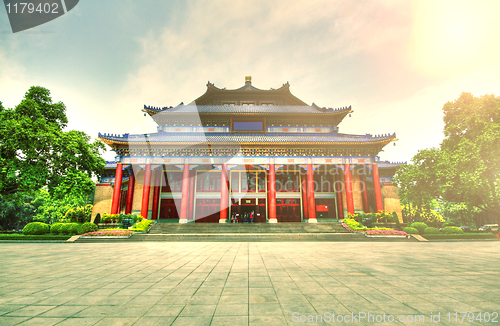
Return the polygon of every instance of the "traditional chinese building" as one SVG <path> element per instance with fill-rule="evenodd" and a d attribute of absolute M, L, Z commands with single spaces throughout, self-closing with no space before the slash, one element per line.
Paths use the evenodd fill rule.
<path fill-rule="evenodd" d="M 354 135 L 339 132 L 339 125 L 345 117 L 353 112 L 350 106 L 335 109 L 306 104 L 292 94 L 288 82 L 278 89 L 262 90 L 252 86 L 251 77 L 247 75 L 244 86 L 233 90 L 222 89 L 209 82 L 205 93 L 188 105 L 181 104 L 175 107 L 156 107 L 144 106 L 143 111 L 157 123 L 157 132 L 146 134 L 125 134 L 121 135 L 99 134 L 99 138 L 117 153 L 116 162 L 109 162 L 96 189 L 94 213 L 138 213 L 150 219 L 168 222 L 224 222 L 235 213 L 240 219 L 253 210 L 256 223 L 336 221 L 356 212 L 395 211 L 400 215 L 400 207 L 396 189 L 392 184 L 392 177 L 399 163 L 379 162 L 378 155 L 386 145 L 397 140 L 395 133 L 380 135 Z"/>

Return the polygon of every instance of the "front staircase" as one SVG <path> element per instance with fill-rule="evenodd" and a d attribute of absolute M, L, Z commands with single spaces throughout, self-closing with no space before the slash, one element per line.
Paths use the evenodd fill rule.
<path fill-rule="evenodd" d="M 264 234 L 303 233 L 350 233 L 339 223 L 278 223 L 274 224 L 266 223 L 239 223 L 235 224 L 203 223 L 189 223 L 185 224 L 173 223 L 155 223 L 148 234 L 220 234 L 235 233 L 242 234 L 253 233 Z"/>
<path fill-rule="evenodd" d="M 217 241 L 226 242 L 249 241 L 255 242 L 262 241 L 365 241 L 369 239 L 361 234 L 350 233 L 339 223 L 279 223 L 275 224 L 263 223 L 215 224 L 205 223 L 190 223 L 186 224 L 166 223 L 156 223 L 151 229 L 148 234 L 135 234 L 129 239 L 135 241 Z"/>

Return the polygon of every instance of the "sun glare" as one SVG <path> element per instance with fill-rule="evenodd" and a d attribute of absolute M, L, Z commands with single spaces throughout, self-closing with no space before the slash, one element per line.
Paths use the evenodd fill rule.
<path fill-rule="evenodd" d="M 422 1 L 416 7 L 413 34 L 412 50 L 410 54 L 416 68 L 424 74 L 434 76 L 458 75 L 479 67 L 492 56 L 493 52 L 498 53 L 499 45 L 491 39 L 491 35 L 497 34 L 500 25 L 493 17 L 494 13 L 498 11 L 500 2 L 444 1 Z"/>
<path fill-rule="evenodd" d="M 466 39 L 470 37 L 466 32 L 470 32 L 470 29 L 468 29 L 465 23 L 460 21 L 458 21 L 451 23 L 448 27 L 447 35 L 448 33 L 452 40 L 450 41 L 455 41 L 463 39 Z"/>

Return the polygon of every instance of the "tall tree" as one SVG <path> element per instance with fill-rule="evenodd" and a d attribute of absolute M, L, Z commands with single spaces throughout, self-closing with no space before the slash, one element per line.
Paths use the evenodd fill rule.
<path fill-rule="evenodd" d="M 480 97 L 475 97 L 468 93 L 462 93 L 456 101 L 446 103 L 443 108 L 445 125 L 444 132 L 444 139 L 439 148 L 427 149 L 421 151 L 413 157 L 412 164 L 404 165 L 398 170 L 395 180 L 400 188 L 400 195 L 404 203 L 411 203 L 420 206 L 433 199 L 445 200 L 454 207 L 460 207 L 461 212 L 470 212 L 471 217 L 481 211 L 500 219 L 500 152 L 500 98 L 493 95 L 487 95 Z M 466 205 L 466 210 L 460 202 Z"/>
<path fill-rule="evenodd" d="M 11 199 L 17 194 L 32 194 L 39 189 L 46 186 L 51 194 L 58 185 L 69 175 L 86 175 L 89 179 L 100 172 L 105 163 L 100 156 L 104 149 L 104 144 L 98 141 L 90 142 L 90 137 L 81 131 L 63 131 L 67 124 L 66 107 L 62 102 L 53 103 L 49 90 L 38 86 L 34 86 L 29 89 L 21 103 L 12 109 L 0 108 L 0 195 Z"/>
<path fill-rule="evenodd" d="M 449 168 L 445 170 L 446 174 L 446 179 L 443 196 L 446 200 L 454 202 L 464 202 L 473 207 L 477 207 L 489 213 L 499 213 L 500 207 L 500 98 L 493 95 L 486 95 L 478 98 L 469 93 L 463 93 L 456 101 L 446 103 L 443 108 L 445 126 L 444 130 L 445 138 L 441 145 L 443 153 L 443 159 Z"/>

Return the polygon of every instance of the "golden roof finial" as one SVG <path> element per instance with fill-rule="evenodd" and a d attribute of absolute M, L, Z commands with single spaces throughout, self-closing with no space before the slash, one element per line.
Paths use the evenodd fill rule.
<path fill-rule="evenodd" d="M 249 75 L 248 74 L 245 78 L 245 83 L 250 83 L 251 85 L 251 76 Z"/>

